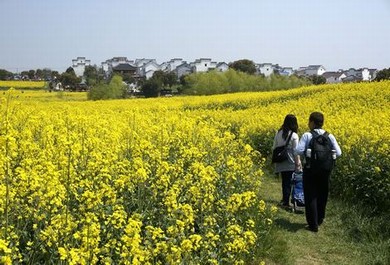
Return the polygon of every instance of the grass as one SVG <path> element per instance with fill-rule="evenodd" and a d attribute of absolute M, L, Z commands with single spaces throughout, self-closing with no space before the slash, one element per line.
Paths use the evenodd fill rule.
<path fill-rule="evenodd" d="M 390 248 L 389 229 L 385 218 L 373 218 L 365 217 L 361 209 L 349 206 L 346 204 L 331 198 L 328 202 L 325 221 L 320 227 L 318 233 L 314 233 L 306 230 L 306 223 L 304 213 L 298 214 L 285 209 L 279 208 L 275 220 L 275 226 L 266 242 L 268 249 L 263 253 L 258 254 L 266 258 L 266 264 L 296 264 L 313 265 L 332 264 L 348 265 L 371 264 L 373 265 L 390 264 Z M 268 174 L 264 177 L 263 184 L 264 190 L 262 196 L 268 203 L 277 205 L 281 198 L 281 179 L 273 174 Z M 382 229 L 386 229 L 385 233 Z"/>

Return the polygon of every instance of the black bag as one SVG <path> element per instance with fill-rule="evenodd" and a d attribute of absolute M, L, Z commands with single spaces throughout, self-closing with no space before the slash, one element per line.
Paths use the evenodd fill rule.
<path fill-rule="evenodd" d="M 327 131 L 321 135 L 314 131 L 311 131 L 312 137 L 311 141 L 309 143 L 309 148 L 311 148 L 310 168 L 313 170 L 325 170 L 330 171 L 333 169 L 335 162 L 332 156 L 333 151 L 332 150 L 332 144 Z"/>
<path fill-rule="evenodd" d="M 272 157 L 272 163 L 279 163 L 284 161 L 288 159 L 288 156 L 287 147 L 293 133 L 294 132 L 291 132 L 288 137 L 285 145 L 277 147 L 273 150 Z"/>

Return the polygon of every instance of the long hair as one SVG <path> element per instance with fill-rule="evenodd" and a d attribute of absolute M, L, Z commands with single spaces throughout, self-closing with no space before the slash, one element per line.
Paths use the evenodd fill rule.
<path fill-rule="evenodd" d="M 288 114 L 285 118 L 283 123 L 280 129 L 281 130 L 283 131 L 282 134 L 283 139 L 287 139 L 288 134 L 290 130 L 293 132 L 297 133 L 298 131 L 298 124 L 296 116 L 292 114 Z"/>

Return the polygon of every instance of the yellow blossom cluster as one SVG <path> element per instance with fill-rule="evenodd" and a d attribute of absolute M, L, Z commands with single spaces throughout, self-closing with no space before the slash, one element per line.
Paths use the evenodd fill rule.
<path fill-rule="evenodd" d="M 85 93 L 67 96 L 41 91 L 7 91 L 0 99 L 0 257 L 4 264 L 27 262 L 38 264 L 45 262 L 75 264 L 230 264 L 261 263 L 261 258 L 254 256 L 271 226 L 276 208 L 266 203 L 262 191 L 267 188 L 262 186 L 263 169 L 270 151 L 275 130 L 279 128 L 286 114 L 293 113 L 298 117 L 301 133 L 305 132 L 308 116 L 313 111 L 322 111 L 325 115 L 325 129 L 337 137 L 344 154 L 338 161 L 333 180 L 339 184 L 335 190 L 343 194 L 370 194 L 380 206 L 389 202 L 389 164 L 388 149 L 390 136 L 389 115 L 390 82 L 370 83 L 314 86 L 275 92 L 245 93 L 203 97 L 182 97 L 101 101 L 86 101 Z"/>
<path fill-rule="evenodd" d="M 271 226 L 266 220 L 273 218 L 272 206 L 261 207 L 264 202 L 260 197 L 263 160 L 258 152 L 229 130 L 225 122 L 213 117 L 212 112 L 206 111 L 199 113 L 185 110 L 183 101 L 171 102 L 167 99 L 149 100 L 124 100 L 97 102 L 70 100 L 62 100 L 47 92 L 10 90 L 2 97 L 0 123 L 0 254 L 4 263 L 12 262 L 86 264 L 199 264 L 216 263 L 225 264 L 241 262 L 249 259 L 255 247 L 261 246 L 261 240 Z M 243 230 L 236 233 L 229 232 L 236 226 Z"/>
<path fill-rule="evenodd" d="M 0 88 L 9 88 L 14 87 L 12 88 L 35 89 L 41 89 L 45 87 L 46 86 L 46 82 L 44 81 L 26 81 L 10 80 L 6 81 L 2 80 L 0 80 Z"/>

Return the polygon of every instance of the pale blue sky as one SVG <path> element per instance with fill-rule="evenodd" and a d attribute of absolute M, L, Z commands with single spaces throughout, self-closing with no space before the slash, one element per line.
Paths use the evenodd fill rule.
<path fill-rule="evenodd" d="M 13 72 L 47 67 L 62 72 L 71 65 L 72 60 L 79 56 L 84 56 L 94 64 L 100 65 L 105 60 L 118 56 L 124 56 L 129 59 L 144 58 L 154 58 L 159 63 L 175 58 L 181 58 L 189 62 L 199 58 L 209 58 L 219 62 L 229 62 L 241 59 L 250 59 L 257 63 L 272 63 L 295 68 L 312 64 L 321 64 L 328 70 L 333 70 L 365 67 L 381 69 L 390 67 L 390 0 L 236 0 L 108 0 L 0 0 L 0 30 L 2 35 L 0 45 L 0 69 L 6 69 Z"/>

